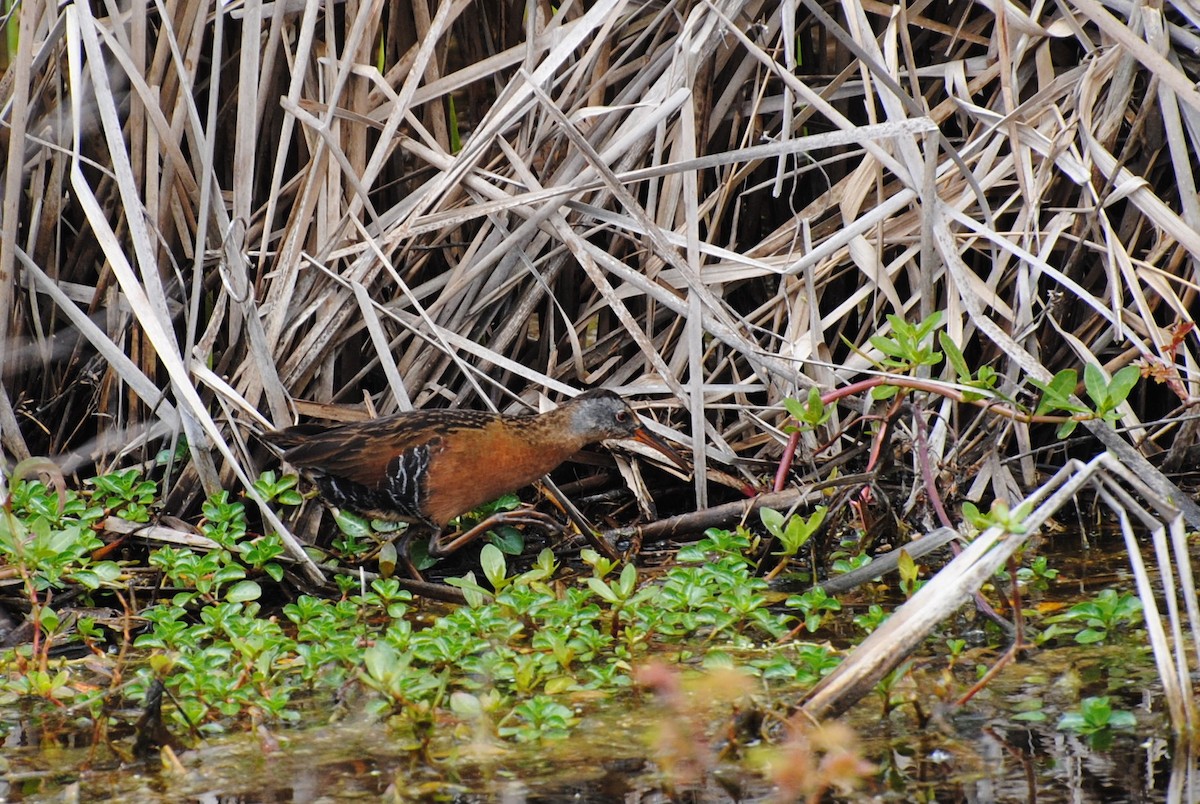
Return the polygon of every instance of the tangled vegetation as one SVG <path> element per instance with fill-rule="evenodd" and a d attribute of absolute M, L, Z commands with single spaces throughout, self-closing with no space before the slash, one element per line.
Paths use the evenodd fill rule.
<path fill-rule="evenodd" d="M 55 712 L 134 755 L 207 734 L 294 723 L 314 697 L 368 710 L 420 748 L 443 736 L 439 724 L 515 742 L 570 732 L 580 714 L 567 697 L 640 685 L 687 724 L 673 672 L 655 672 L 652 657 L 738 665 L 767 697 L 797 684 L 757 728 L 790 748 L 759 767 L 804 768 L 807 781 L 773 777 L 777 789 L 812 797 L 871 772 L 804 719 L 825 720 L 879 694 L 889 712 L 925 649 L 963 688 L 937 687 L 962 705 L 1030 645 L 1143 639 L 1151 650 L 1174 741 L 1190 746 L 1200 728 L 1190 675 L 1200 644 L 1188 532 L 1197 530 L 1196 275 L 1200 246 L 1196 182 L 1200 23 L 1192 6 L 1067 0 L 1053 4 L 754 0 L 528 3 L 158 3 L 146 8 L 25 0 L 0 19 L 0 150 L 0 583 L 4 704 Z M 690 476 L 618 451 L 598 475 L 569 465 L 551 478 L 578 502 L 574 536 L 545 550 L 537 535 L 506 530 L 478 554 L 438 565 L 413 541 L 412 557 L 460 607 L 431 610 L 399 570 L 398 530 L 323 509 L 257 437 L 300 420 L 355 421 L 395 411 L 446 407 L 528 412 L 597 385 L 633 399 L 655 433 L 689 453 Z M 1056 557 L 1036 542 L 1055 521 L 1108 520 L 1121 535 L 1136 588 L 1110 588 L 1056 612 L 1027 611 L 1022 601 L 1055 585 Z M 1131 725 L 1115 690 L 1097 689 L 1058 723 L 1092 737 Z M 973 646 L 952 625 L 973 600 L 1001 657 L 967 664 Z"/>

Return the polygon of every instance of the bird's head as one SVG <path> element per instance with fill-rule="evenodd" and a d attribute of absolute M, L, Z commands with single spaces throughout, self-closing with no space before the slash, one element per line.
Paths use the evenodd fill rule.
<path fill-rule="evenodd" d="M 612 391 L 604 389 L 595 389 L 583 393 L 563 405 L 569 410 L 571 428 L 574 433 L 590 442 L 612 439 L 634 439 L 655 449 L 686 471 L 687 466 L 682 457 L 663 440 L 648 430 L 642 420 L 622 398 Z"/>

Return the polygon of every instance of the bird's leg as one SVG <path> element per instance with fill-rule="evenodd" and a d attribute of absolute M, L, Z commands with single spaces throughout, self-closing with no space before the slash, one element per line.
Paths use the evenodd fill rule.
<path fill-rule="evenodd" d="M 409 526 L 400 537 L 397 546 L 397 554 L 409 576 L 413 579 L 420 582 L 424 582 L 424 578 L 420 571 L 412 560 L 410 553 L 410 549 L 412 537 L 413 526 Z"/>
<path fill-rule="evenodd" d="M 431 540 L 429 546 L 430 556 L 441 557 L 450 555 L 481 536 L 490 530 L 502 525 L 537 525 L 556 533 L 562 531 L 562 525 L 551 516 L 528 507 L 524 507 L 513 510 L 494 513 L 465 532 L 459 532 L 448 534 L 436 534 Z"/>
<path fill-rule="evenodd" d="M 562 510 L 585 538 L 599 553 L 614 562 L 620 562 L 622 557 L 612 544 L 603 538 L 592 524 L 574 504 L 547 476 L 540 485 L 541 489 L 546 493 L 550 500 Z"/>

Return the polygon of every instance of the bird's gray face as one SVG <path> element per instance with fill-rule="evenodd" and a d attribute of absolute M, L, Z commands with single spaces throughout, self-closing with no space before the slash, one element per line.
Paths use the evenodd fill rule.
<path fill-rule="evenodd" d="M 576 411 L 573 424 L 579 431 L 594 434 L 598 439 L 631 438 L 642 426 L 641 421 L 635 412 L 622 400 L 616 397 L 600 397 L 589 400 Z"/>
<path fill-rule="evenodd" d="M 665 442 L 646 428 L 638 415 L 619 396 L 609 391 L 591 391 L 576 400 L 577 407 L 572 414 L 571 424 L 577 433 L 585 434 L 589 441 L 613 439 L 633 439 L 654 448 L 687 472 L 686 462 Z"/>

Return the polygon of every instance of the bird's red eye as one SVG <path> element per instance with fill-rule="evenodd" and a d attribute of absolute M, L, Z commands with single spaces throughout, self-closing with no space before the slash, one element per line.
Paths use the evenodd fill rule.
<path fill-rule="evenodd" d="M 616 412 L 615 416 L 616 422 L 623 424 L 629 421 L 630 416 L 628 411 L 621 410 Z"/>

